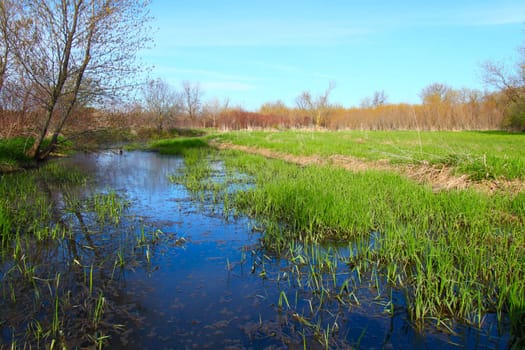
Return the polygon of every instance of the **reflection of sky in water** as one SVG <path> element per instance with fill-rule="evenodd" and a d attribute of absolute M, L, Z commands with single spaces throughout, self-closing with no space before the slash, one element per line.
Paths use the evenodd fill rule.
<path fill-rule="evenodd" d="M 183 187 L 169 182 L 167 177 L 185 165 L 181 158 L 145 152 L 125 152 L 121 155 L 112 151 L 98 154 L 80 154 L 70 160 L 95 177 L 94 190 L 114 189 L 132 201 L 129 212 L 138 216 L 175 238 L 185 237 L 188 241 L 183 247 L 164 242 L 152 248 L 151 272 L 140 269 L 126 271 L 123 283 L 125 288 L 120 307 L 128 307 L 140 322 L 125 325 L 134 329 L 114 336 L 110 348 L 140 349 L 183 348 L 200 348 L 222 349 L 229 346 L 235 349 L 292 346 L 286 333 L 295 327 L 295 341 L 301 328 L 290 321 L 290 314 L 279 315 L 276 306 L 281 290 L 286 290 L 290 304 L 294 303 L 297 294 L 297 310 L 307 310 L 306 294 L 284 282 L 265 280 L 259 277 L 260 267 L 252 274 L 251 269 L 255 258 L 250 250 L 257 242 L 257 236 L 251 232 L 249 219 L 243 218 L 227 222 L 221 216 L 205 215 Z M 393 290 L 394 305 L 399 305 L 392 316 L 384 312 L 384 306 L 375 300 L 377 293 L 365 283 L 357 292 L 362 305 L 348 307 L 338 324 L 343 327 L 336 336 L 354 345 L 358 340 L 361 348 L 420 348 L 435 349 L 458 348 L 448 341 L 454 342 L 465 348 L 476 348 L 481 344 L 491 348 L 503 347 L 508 341 L 508 336 L 498 338 L 496 328 L 491 332 L 492 338 L 485 334 L 486 330 L 479 331 L 463 327 L 457 328 L 458 336 L 452 336 L 434 331 L 423 336 L 414 331 L 408 321 L 402 292 Z M 285 263 L 274 258 L 266 262 L 265 268 L 269 275 L 277 276 Z M 347 245 L 341 249 L 341 255 L 349 255 L 349 249 Z M 310 340 L 309 347 L 321 347 L 317 342 Z M 241 265 L 244 247 L 246 261 Z M 339 272 L 348 272 L 348 268 L 342 266 Z M 372 235 L 370 244 L 376 244 Z M 296 345 L 302 348 L 300 340 Z"/>
<path fill-rule="evenodd" d="M 101 154 L 95 158 L 89 156 L 77 158 L 91 169 L 96 169 L 97 178 L 100 187 L 108 187 L 126 193 L 129 198 L 134 201 L 134 205 L 139 207 L 149 213 L 159 213 L 174 208 L 168 208 L 168 203 L 166 200 L 175 196 L 180 196 L 180 192 L 178 188 L 170 185 L 166 175 L 183 165 L 182 159 L 171 157 L 165 157 L 160 155 L 142 152 L 135 152 L 131 153 L 125 152 L 121 155 L 110 152 Z"/>

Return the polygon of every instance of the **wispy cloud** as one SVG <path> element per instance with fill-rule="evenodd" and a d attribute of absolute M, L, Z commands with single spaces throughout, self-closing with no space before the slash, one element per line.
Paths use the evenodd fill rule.
<path fill-rule="evenodd" d="M 240 81 L 245 82 L 256 81 L 261 80 L 261 78 L 253 76 L 242 75 L 222 73 L 216 71 L 210 70 L 201 69 L 185 68 L 179 68 L 171 66 L 166 66 L 168 67 L 163 67 L 158 70 L 164 73 L 172 75 L 177 75 L 183 77 L 188 76 L 205 79 L 211 79 L 233 81 Z"/>
<path fill-rule="evenodd" d="M 487 26 L 517 24 L 525 24 L 525 2 L 513 0 L 487 1 L 472 2 L 468 4 L 453 0 L 444 0 L 440 2 L 423 2 L 416 4 L 410 2 L 399 6 L 397 2 L 385 3 L 384 7 L 366 13 L 362 12 L 358 15 L 351 17 L 352 24 L 358 28 L 367 28 L 369 33 L 387 32 L 397 28 L 412 28 L 450 26 Z"/>
<path fill-rule="evenodd" d="M 156 70 L 156 75 L 167 76 L 174 78 L 178 81 L 189 80 L 194 82 L 198 82 L 205 91 L 246 91 L 253 90 L 257 87 L 254 83 L 261 80 L 260 78 L 252 76 L 222 73 L 211 70 L 186 68 L 164 67 Z"/>
<path fill-rule="evenodd" d="M 328 81 L 334 81 L 336 80 L 333 75 L 326 74 L 317 72 L 313 72 L 312 75 L 313 77 L 321 79 L 326 79 Z"/>
<path fill-rule="evenodd" d="M 304 78 L 308 79 L 309 78 L 319 79 L 329 81 L 335 81 L 334 75 L 328 74 L 323 73 L 318 71 L 313 71 L 297 66 L 288 65 L 284 64 L 279 64 L 269 63 L 261 61 L 255 61 L 251 63 L 254 65 L 270 71 L 281 73 L 286 76 L 292 76 Z"/>
<path fill-rule="evenodd" d="M 225 18 L 205 21 L 180 21 L 165 31 L 162 35 L 166 37 L 171 37 L 171 45 L 189 47 L 223 47 L 234 46 L 238 47 L 263 46 L 299 46 L 303 45 L 316 46 L 321 46 L 341 44 L 355 39 L 367 34 L 369 30 L 351 26 L 351 25 L 334 21 L 317 21 L 294 19 L 281 20 L 277 19 L 271 20 L 246 20 L 232 21 Z M 175 35 L 169 33 L 177 33 Z"/>
<path fill-rule="evenodd" d="M 461 12 L 456 16 L 452 17 L 457 21 L 458 24 L 462 24 L 474 26 L 488 26 L 495 25 L 518 24 L 525 24 L 525 3 L 520 4 L 506 5 L 503 3 L 498 6 L 486 7 L 480 4 L 479 7 L 466 9 Z"/>
<path fill-rule="evenodd" d="M 216 91 L 227 92 L 238 91 L 246 91 L 255 90 L 256 86 L 252 84 L 245 83 L 233 81 L 205 81 L 200 84 L 206 91 Z"/>
<path fill-rule="evenodd" d="M 253 64 L 255 64 L 261 67 L 266 68 L 277 71 L 291 73 L 296 73 L 301 72 L 303 71 L 296 66 L 289 65 L 276 63 L 271 63 L 263 61 L 254 61 Z"/>
<path fill-rule="evenodd" d="M 475 26 L 491 26 L 496 25 L 519 24 L 525 23 L 525 3 L 518 3 L 514 1 L 508 2 L 503 1 L 486 3 L 480 2 L 469 5 L 463 5 L 459 2 L 441 6 L 434 8 L 430 6 L 423 9 L 417 9 L 412 12 L 405 13 L 400 15 L 398 23 L 408 26 Z"/>

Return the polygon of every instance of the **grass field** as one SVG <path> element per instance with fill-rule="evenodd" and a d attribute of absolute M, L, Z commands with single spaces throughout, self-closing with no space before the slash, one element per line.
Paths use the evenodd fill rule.
<path fill-rule="evenodd" d="M 468 174 L 473 180 L 492 179 L 525 179 L 525 134 L 512 134 L 501 132 L 465 132 L 369 131 L 281 131 L 277 132 L 261 131 L 240 131 L 220 134 L 213 136 L 219 142 L 229 142 L 233 144 L 267 149 L 299 156 L 317 155 L 323 157 L 338 155 L 350 156 L 369 161 L 386 160 L 393 164 L 419 164 L 423 163 L 450 166 L 459 174 Z"/>
<path fill-rule="evenodd" d="M 521 310 L 524 303 L 525 281 L 525 197 L 523 193 L 512 197 L 503 195 L 488 195 L 471 190 L 434 193 L 430 188 L 416 184 L 396 174 L 374 171 L 354 173 L 328 166 L 313 166 L 301 167 L 278 160 L 268 160 L 259 156 L 236 154 L 226 162 L 239 171 L 247 172 L 256 178 L 256 187 L 252 190 L 238 193 L 235 201 L 240 208 L 254 217 L 268 219 L 270 229 L 265 232 L 264 242 L 270 249 L 287 250 L 287 243 L 299 240 L 305 242 L 350 242 L 366 238 L 372 232 L 380 232 L 378 249 L 368 248 L 364 257 L 356 257 L 353 265 L 370 264 L 394 271 L 388 279 L 399 286 L 409 286 L 412 315 L 416 322 L 432 317 L 440 318 L 455 317 L 473 323 L 481 322 L 482 314 L 490 311 L 505 312 L 511 309 Z"/>

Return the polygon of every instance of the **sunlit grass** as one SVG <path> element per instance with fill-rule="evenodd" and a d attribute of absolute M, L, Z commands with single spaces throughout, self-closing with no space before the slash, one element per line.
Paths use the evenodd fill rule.
<path fill-rule="evenodd" d="M 228 164 L 250 172 L 257 179 L 255 188 L 237 194 L 236 204 L 250 215 L 266 220 L 270 223 L 263 238 L 265 245 L 270 249 L 285 250 L 291 240 L 298 240 L 306 243 L 363 239 L 373 232 L 380 232 L 377 247 L 370 252 L 370 256 L 383 266 L 395 266 L 396 273 L 389 278 L 397 285 L 406 286 L 411 316 L 418 323 L 430 317 L 456 317 L 473 324 L 481 324 L 484 313 L 494 311 L 501 313 L 513 309 L 515 295 L 525 295 L 525 266 L 524 262 L 525 250 L 523 203 L 523 193 L 512 197 L 502 195 L 490 196 L 470 191 L 458 191 L 435 193 L 429 188 L 415 184 L 397 175 L 382 172 L 350 173 L 340 169 L 313 166 L 301 167 L 274 160 L 263 160 L 255 156 L 238 155 L 228 158 Z"/>
<path fill-rule="evenodd" d="M 189 150 L 194 149 L 206 149 L 210 146 L 203 139 L 199 138 L 189 137 L 191 138 L 179 138 L 163 140 L 155 141 L 151 142 L 147 149 L 158 152 L 161 154 L 179 155 L 183 154 Z"/>
<path fill-rule="evenodd" d="M 512 134 L 500 132 L 477 132 L 467 131 L 463 132 L 397 131 L 312 131 L 290 130 L 277 132 L 257 131 L 241 131 L 218 134 L 214 137 L 220 142 L 231 142 L 235 144 L 269 149 L 298 156 L 319 155 L 323 157 L 334 155 L 344 155 L 372 161 L 377 160 L 387 160 L 393 163 L 426 163 L 453 166 L 458 173 L 469 174 L 475 180 L 496 178 L 525 179 L 525 134 Z"/>
<path fill-rule="evenodd" d="M 383 171 L 351 172 L 329 166 L 299 166 L 282 161 L 231 151 L 221 152 L 228 173 L 242 172 L 254 179 L 255 186 L 231 193 L 219 188 L 220 196 L 235 205 L 236 209 L 256 218 L 263 226 L 262 245 L 268 251 L 287 256 L 298 265 L 290 270 L 307 277 L 299 282 L 329 298 L 342 298 L 341 292 L 350 291 L 348 282 L 336 280 L 337 262 L 343 260 L 359 276 L 367 274 L 376 281 L 376 289 L 381 290 L 382 280 L 388 281 L 390 286 L 405 290 L 408 312 L 415 325 L 422 327 L 430 320 L 437 320 L 437 324 L 446 327 L 450 320 L 465 322 L 474 326 L 482 326 L 485 313 L 514 314 L 513 319 L 518 320 L 523 316 L 520 310 L 525 298 L 525 236 L 524 195 L 483 194 L 472 190 L 435 192 L 428 186 L 419 185 L 399 175 Z M 329 242 L 350 245 L 350 251 L 356 252 L 344 259 L 320 255 L 314 251 L 305 255 L 297 252 L 297 244 L 308 246 Z M 281 294 L 278 303 L 280 310 L 291 305 L 289 296 Z M 346 297 L 356 300 L 356 295 L 347 293 Z M 186 164 L 191 167 L 199 162 L 193 161 Z M 179 183 L 184 183 L 185 176 L 180 176 Z M 303 266 L 311 266 L 305 273 Z M 263 269 L 264 278 L 269 278 Z"/>

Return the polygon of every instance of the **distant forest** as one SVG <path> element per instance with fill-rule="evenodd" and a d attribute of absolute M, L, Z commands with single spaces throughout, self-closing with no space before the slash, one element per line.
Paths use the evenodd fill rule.
<path fill-rule="evenodd" d="M 491 89 L 488 93 L 466 88 L 456 89 L 444 83 L 433 83 L 422 89 L 419 104 L 390 104 L 385 91 L 376 91 L 372 96 L 364 98 L 358 107 L 344 107 L 330 102 L 331 92 L 337 87 L 331 82 L 325 91 L 317 95 L 304 91 L 299 94 L 291 107 L 279 100 L 265 103 L 256 111 L 247 111 L 241 106 L 231 106 L 228 100 L 203 100 L 204 93 L 198 83 L 183 81 L 177 90 L 161 78 L 141 83 L 139 78 L 144 68 L 136 59 L 137 53 L 146 47 L 150 39 L 147 24 L 150 19 L 147 12 L 148 0 L 128 0 L 115 2 L 111 8 L 95 0 L 66 2 L 62 1 L 2 0 L 0 4 L 0 137 L 29 136 L 35 141 L 28 153 L 28 157 L 42 159 L 52 151 L 60 135 L 110 128 L 139 132 L 146 129 L 162 132 L 175 128 L 216 128 L 220 129 L 289 128 L 390 130 L 408 129 L 425 130 L 488 130 L 501 129 L 525 132 L 525 46 L 521 48 L 518 61 L 510 64 L 490 62 L 483 65 L 484 81 Z M 42 147 L 46 137 L 51 140 L 46 147 Z"/>
<path fill-rule="evenodd" d="M 514 125 L 509 115 L 509 98 L 502 92 L 488 94 L 473 90 L 455 90 L 442 84 L 432 84 L 423 91 L 421 104 L 391 104 L 387 102 L 383 92 L 377 92 L 372 98 L 363 100 L 361 106 L 349 108 L 321 102 L 323 98 L 318 97 L 312 98 L 304 94 L 298 97 L 297 106 L 289 107 L 280 101 L 264 104 L 255 112 L 247 111 L 240 107 L 231 107 L 226 103 L 195 103 L 192 116 L 182 103 L 167 103 L 164 110 L 137 103 L 113 110 L 99 109 L 88 107 L 78 108 L 65 125 L 64 132 L 76 132 L 105 128 L 128 129 L 133 132 L 143 129 L 156 129 L 160 131 L 184 127 L 198 128 L 205 127 L 231 130 L 256 128 L 298 128 L 388 130 L 485 130 L 508 129 L 521 130 L 520 125 Z M 22 113 L 3 111 L 0 126 L 0 137 L 30 135 L 39 119 L 37 113 Z"/>

